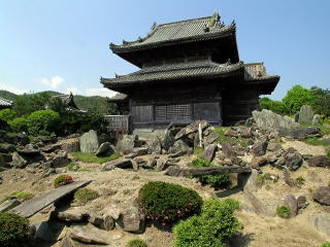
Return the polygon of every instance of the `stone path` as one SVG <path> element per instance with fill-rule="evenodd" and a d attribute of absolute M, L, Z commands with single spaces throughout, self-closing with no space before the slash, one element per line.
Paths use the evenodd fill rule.
<path fill-rule="evenodd" d="M 73 182 L 73 183 L 58 187 L 58 188 L 35 197 L 29 200 L 24 202 L 18 206 L 12 209 L 11 212 L 16 213 L 22 216 L 27 218 L 30 217 L 46 207 L 62 198 L 62 197 L 71 193 L 81 187 L 85 186 L 91 182 L 93 180 L 87 180 L 89 181 L 85 181 Z"/>

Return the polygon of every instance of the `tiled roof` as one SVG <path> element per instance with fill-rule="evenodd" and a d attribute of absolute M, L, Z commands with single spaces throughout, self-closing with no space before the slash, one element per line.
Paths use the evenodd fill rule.
<path fill-rule="evenodd" d="M 279 78 L 279 76 L 271 76 L 266 73 L 266 69 L 263 63 L 253 63 L 249 64 L 245 64 L 245 66 L 244 79 L 247 81 L 252 81 L 269 79 L 274 78 Z"/>
<path fill-rule="evenodd" d="M 235 25 L 234 21 L 231 25 L 225 26 L 220 20 L 220 16 L 218 20 L 214 19 L 214 16 L 205 17 L 169 23 L 164 24 L 153 27 L 151 32 L 144 38 L 140 38 L 136 41 L 130 42 L 123 41 L 123 44 L 121 45 L 110 44 L 110 48 L 116 53 L 138 50 L 150 47 L 154 47 L 161 46 L 168 44 L 172 44 L 178 42 L 182 43 L 202 40 L 206 40 L 218 38 L 224 36 L 230 35 L 235 33 Z M 212 20 L 214 21 L 212 24 Z"/>
<path fill-rule="evenodd" d="M 101 78 L 101 83 L 102 83 L 109 88 L 114 88 L 117 86 L 121 87 L 126 84 L 128 86 L 133 84 L 149 82 L 162 81 L 175 80 L 179 79 L 200 78 L 206 78 L 226 76 L 231 73 L 235 73 L 244 68 L 244 66 L 241 62 L 236 64 L 221 64 L 215 63 L 211 61 L 201 61 L 195 62 L 182 63 L 167 65 L 156 66 L 144 68 L 136 72 L 126 75 L 110 79 L 105 78 Z"/>
<path fill-rule="evenodd" d="M 0 106 L 8 107 L 12 106 L 13 102 L 9 100 L 7 100 L 5 99 L 0 97 Z"/>

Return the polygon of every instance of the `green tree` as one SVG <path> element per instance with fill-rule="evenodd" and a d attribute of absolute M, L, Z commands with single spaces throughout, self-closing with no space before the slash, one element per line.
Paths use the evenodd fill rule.
<path fill-rule="evenodd" d="M 325 115 L 326 117 L 330 117 L 330 90 L 328 89 L 323 89 L 316 86 L 315 86 L 310 89 L 311 100 L 311 104 L 316 112 L 319 114 Z"/>
<path fill-rule="evenodd" d="M 15 101 L 13 106 L 13 110 L 17 113 L 18 116 L 26 116 L 30 114 L 35 111 L 42 110 L 46 109 L 45 108 L 48 104 L 50 100 L 50 96 L 49 93 L 45 92 L 40 92 L 42 93 L 30 94 L 24 94 L 20 96 L 17 97 Z"/>
<path fill-rule="evenodd" d="M 295 85 L 293 88 L 288 91 L 286 95 L 283 99 L 282 101 L 286 106 L 287 107 L 290 114 L 294 114 L 298 112 L 303 105 L 311 105 L 312 101 L 312 97 L 310 93 L 310 90 L 303 87 L 299 85 Z"/>
<path fill-rule="evenodd" d="M 281 101 L 277 101 L 271 100 L 271 99 L 267 97 L 264 97 L 259 100 L 259 105 L 260 109 L 267 109 L 279 114 L 287 114 L 288 112 L 288 110 L 285 104 Z"/>
<path fill-rule="evenodd" d="M 46 110 L 42 110 L 36 111 L 32 113 L 27 117 L 28 123 L 28 130 L 29 134 L 36 135 L 40 134 L 42 135 L 46 135 L 56 131 L 56 127 L 57 127 L 60 121 L 60 115 L 56 112 L 50 109 Z"/>

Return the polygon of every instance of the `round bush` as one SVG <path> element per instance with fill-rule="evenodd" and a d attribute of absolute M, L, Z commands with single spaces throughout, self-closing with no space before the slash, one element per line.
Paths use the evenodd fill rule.
<path fill-rule="evenodd" d="M 28 238 L 27 233 L 28 235 L 28 228 L 29 224 L 27 219 L 23 218 L 20 216 L 12 213 L 8 213 L 0 212 L 0 246 L 7 247 L 26 246 Z"/>
<path fill-rule="evenodd" d="M 48 109 L 50 110 L 44 110 L 36 111 L 30 114 L 27 119 L 28 121 L 28 132 L 33 135 L 43 134 L 48 133 L 55 132 L 56 128 L 60 121 L 60 115 L 56 112 L 52 110 Z"/>
<path fill-rule="evenodd" d="M 144 240 L 140 239 L 135 239 L 131 240 L 127 243 L 127 247 L 147 247 L 147 245 Z"/>
<path fill-rule="evenodd" d="M 28 128 L 28 122 L 27 118 L 23 117 L 20 117 L 16 118 L 12 120 L 8 121 L 8 123 L 11 129 L 16 132 L 24 132 L 22 131 L 26 132 Z"/>
<path fill-rule="evenodd" d="M 327 241 L 323 243 L 320 247 L 330 247 L 330 241 Z"/>
<path fill-rule="evenodd" d="M 194 216 L 185 221 L 180 221 L 180 223 L 174 227 L 174 234 L 175 238 L 174 245 L 176 247 L 209 247 L 213 246 L 222 247 L 226 246 L 226 241 L 234 235 L 238 229 L 239 223 L 237 219 L 234 215 L 234 211 L 239 208 L 239 202 L 229 199 L 221 201 L 216 199 L 209 199 L 204 202 L 201 216 Z"/>
<path fill-rule="evenodd" d="M 59 175 L 59 176 L 55 178 L 54 183 L 54 187 L 56 188 L 60 186 L 74 182 L 72 177 L 68 175 Z"/>
<path fill-rule="evenodd" d="M 276 212 L 279 217 L 287 219 L 288 218 L 290 218 L 291 214 L 291 213 L 290 209 L 286 206 L 281 206 L 279 207 L 278 207 Z"/>
<path fill-rule="evenodd" d="M 146 215 L 147 219 L 158 221 L 165 223 L 170 222 L 174 222 L 180 219 L 188 217 L 194 214 L 199 214 L 201 209 L 202 203 L 202 199 L 197 192 L 191 189 L 186 188 L 179 185 L 171 184 L 163 182 L 149 182 L 140 189 L 138 199 L 139 205 L 141 209 Z"/>

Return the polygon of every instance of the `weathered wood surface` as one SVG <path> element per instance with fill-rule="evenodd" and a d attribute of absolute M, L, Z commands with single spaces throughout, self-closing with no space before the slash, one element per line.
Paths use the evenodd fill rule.
<path fill-rule="evenodd" d="M 227 173 L 248 173 L 252 172 L 250 167 L 230 166 L 225 166 L 227 167 L 220 167 L 212 168 L 214 167 L 196 168 L 186 169 L 175 167 L 170 167 L 166 173 L 166 175 L 173 176 L 182 176 L 187 177 L 194 176 L 211 175 L 215 175 Z"/>
<path fill-rule="evenodd" d="M 46 207 L 62 198 L 64 196 L 69 194 L 73 192 L 79 188 L 85 186 L 91 182 L 91 180 L 87 180 L 89 181 L 85 181 L 73 182 L 73 183 L 62 186 L 33 198 L 30 200 L 26 201 L 18 206 L 12 209 L 11 211 L 20 215 L 27 218 L 30 217 Z"/>

